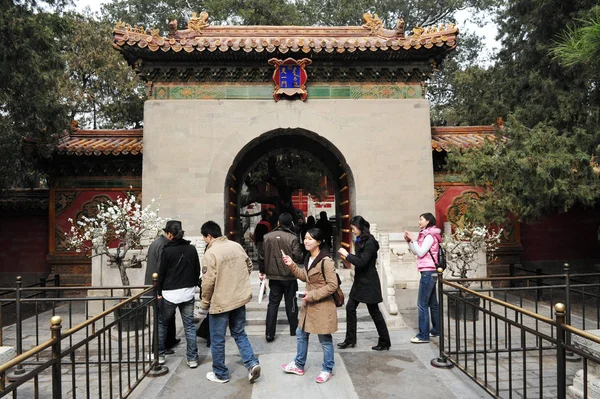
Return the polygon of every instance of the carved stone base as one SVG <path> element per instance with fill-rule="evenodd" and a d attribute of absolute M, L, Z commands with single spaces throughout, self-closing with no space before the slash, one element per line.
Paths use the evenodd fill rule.
<path fill-rule="evenodd" d="M 594 399 L 600 399 L 600 365 L 595 363 L 592 361 L 588 361 L 587 372 L 587 398 Z M 572 341 L 573 345 L 578 348 L 593 356 L 598 357 L 600 356 L 600 345 L 577 335 L 572 335 Z M 580 369 L 575 374 L 573 385 L 568 387 L 567 392 L 568 396 L 572 398 L 584 398 L 584 387 L 583 383 L 584 377 L 584 370 Z M 586 330 L 587 333 L 600 336 L 600 330 Z"/>

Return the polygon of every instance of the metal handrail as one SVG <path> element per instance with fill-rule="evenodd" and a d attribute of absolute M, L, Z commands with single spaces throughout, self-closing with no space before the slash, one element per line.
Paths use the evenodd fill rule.
<path fill-rule="evenodd" d="M 15 357 L 9 361 L 0 365 L 0 374 L 4 373 L 11 368 L 16 366 L 24 362 L 28 359 L 38 354 L 47 349 L 56 343 L 57 339 L 55 338 L 51 338 L 43 343 L 38 345 L 27 351 Z"/>
<path fill-rule="evenodd" d="M 464 291 L 475 296 L 482 298 L 489 301 L 505 307 L 533 318 L 546 323 L 553 324 L 556 322 L 553 319 L 546 317 L 519 307 L 509 303 L 478 292 L 455 283 L 444 280 L 443 283 L 459 290 Z"/>
<path fill-rule="evenodd" d="M 143 295 L 153 290 L 153 288 L 151 287 L 130 298 L 115 305 L 93 317 L 83 322 L 78 325 L 66 330 L 62 333 L 61 338 L 65 338 L 73 334 L 94 323 L 103 318 L 109 314 L 122 307 L 126 304 L 130 303 L 138 299 Z"/>

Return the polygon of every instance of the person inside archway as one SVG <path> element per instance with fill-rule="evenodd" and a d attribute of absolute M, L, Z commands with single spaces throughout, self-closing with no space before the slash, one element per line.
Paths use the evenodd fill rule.
<path fill-rule="evenodd" d="M 391 343 L 388 329 L 378 304 L 382 302 L 381 284 L 376 267 L 377 255 L 379 248 L 378 242 L 370 232 L 370 223 L 358 214 L 349 221 L 352 232 L 356 237 L 355 249 L 357 254 L 351 254 L 342 247 L 338 251 L 343 259 L 355 266 L 355 275 L 354 280 L 346 307 L 347 325 L 345 340 L 337 345 L 341 349 L 355 346 L 357 339 L 357 320 L 356 309 L 361 302 L 366 304 L 370 315 L 374 322 L 379 336 L 378 344 L 371 348 L 376 351 L 389 350 Z"/>
<path fill-rule="evenodd" d="M 319 219 L 316 223 L 316 227 L 320 229 L 325 235 L 324 241 L 329 251 L 331 250 L 332 246 L 331 240 L 333 231 L 328 219 L 327 212 L 322 210 L 319 215 Z"/>
<path fill-rule="evenodd" d="M 270 221 L 271 215 L 267 209 L 263 209 L 261 212 L 261 219 L 255 228 L 253 236 L 253 240 L 258 252 L 260 252 L 262 248 L 264 240 L 264 236 L 268 233 L 272 231 L 272 225 Z"/>

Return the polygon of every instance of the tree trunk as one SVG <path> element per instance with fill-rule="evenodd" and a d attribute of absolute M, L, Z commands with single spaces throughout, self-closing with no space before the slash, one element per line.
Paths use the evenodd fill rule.
<path fill-rule="evenodd" d="M 121 279 L 123 286 L 129 286 L 130 282 L 127 274 L 125 265 L 123 263 L 123 259 L 117 259 L 114 261 L 116 261 L 120 274 Z M 124 295 L 128 297 L 131 296 L 131 289 L 125 287 L 124 291 Z"/>

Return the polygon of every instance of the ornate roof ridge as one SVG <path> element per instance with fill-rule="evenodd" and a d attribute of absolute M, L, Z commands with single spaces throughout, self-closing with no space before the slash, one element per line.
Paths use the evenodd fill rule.
<path fill-rule="evenodd" d="M 121 21 L 116 24 L 113 30 L 115 48 L 120 49 L 126 47 L 148 48 L 152 53 L 161 50 L 165 52 L 172 50 L 177 53 L 183 50 L 188 53 L 207 50 L 211 52 L 218 50 L 224 52 L 228 50 L 250 52 L 273 52 L 277 50 L 283 53 L 288 51 L 308 53 L 321 51 L 342 53 L 358 50 L 384 51 L 390 49 L 395 51 L 446 46 L 451 49 L 455 48 L 458 29 L 454 24 L 414 28 L 411 35 L 406 35 L 403 19 L 399 19 L 393 30 L 383 28 L 383 23 L 376 14 L 367 13 L 362 16 L 366 23 L 361 26 L 244 26 L 209 26 L 208 21 L 208 14 L 203 12 L 199 17 L 194 14 L 188 23 L 187 29 L 177 31 L 177 20 L 169 22 L 169 34 L 164 38 L 158 29 L 146 29 L 142 26 L 132 26 Z"/>

